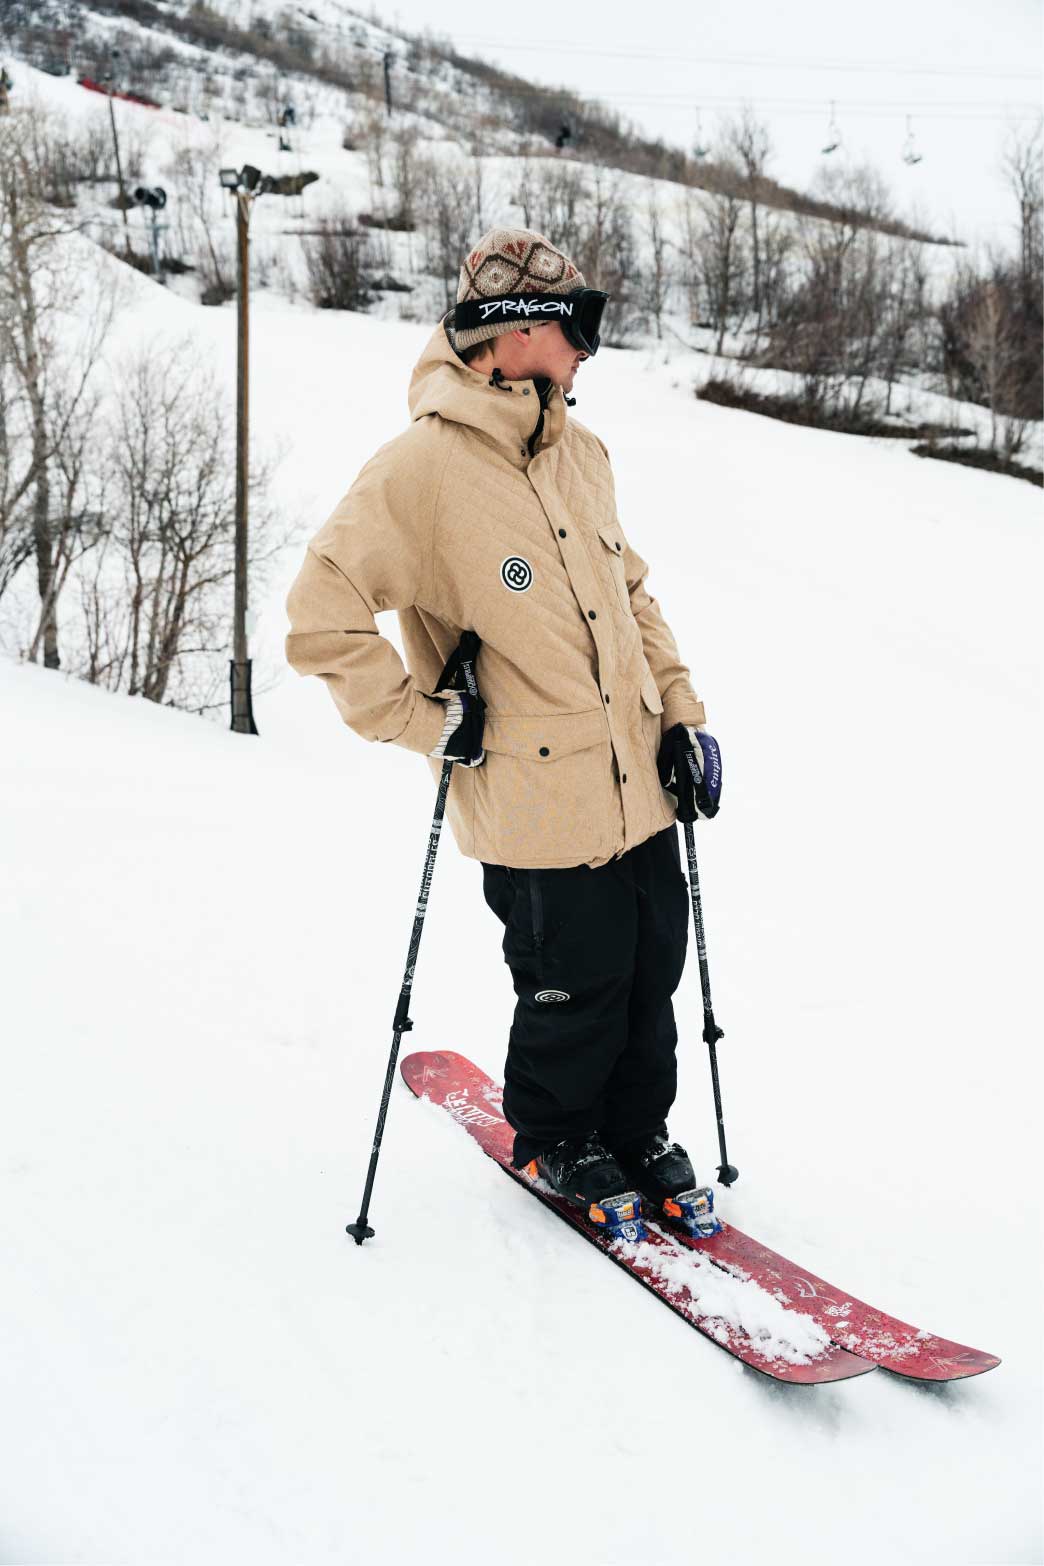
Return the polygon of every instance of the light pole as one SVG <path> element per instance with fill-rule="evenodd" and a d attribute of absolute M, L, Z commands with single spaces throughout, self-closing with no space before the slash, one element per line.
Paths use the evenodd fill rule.
<path fill-rule="evenodd" d="M 230 666 L 231 727 L 234 732 L 257 734 L 252 708 L 251 662 L 248 656 L 247 626 L 248 572 L 249 402 L 249 224 L 251 205 L 261 180 L 260 170 L 247 164 L 241 170 L 221 169 L 220 184 L 236 196 L 238 270 L 237 309 L 238 340 L 237 359 L 236 516 L 234 592 L 233 656 Z"/>
<path fill-rule="evenodd" d="M 230 666 L 231 702 L 231 729 L 236 732 L 257 734 L 252 707 L 251 668 L 247 640 L 249 437 L 249 226 L 252 203 L 258 195 L 271 194 L 283 196 L 299 195 L 303 187 L 320 177 L 313 172 L 277 177 L 266 175 L 250 164 L 241 169 L 227 168 L 219 170 L 220 185 L 236 197 L 237 211 L 238 293 L 236 509 L 233 657 Z"/>
<path fill-rule="evenodd" d="M 133 199 L 143 210 L 147 208 L 151 214 L 151 244 L 153 275 L 158 281 L 163 281 L 160 275 L 158 213 L 165 207 L 167 198 L 164 188 L 159 186 L 152 188 L 138 187 L 134 190 Z"/>

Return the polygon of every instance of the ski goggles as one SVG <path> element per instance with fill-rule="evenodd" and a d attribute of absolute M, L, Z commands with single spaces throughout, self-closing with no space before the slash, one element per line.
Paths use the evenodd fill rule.
<path fill-rule="evenodd" d="M 492 323 L 509 322 L 514 325 L 557 321 L 572 346 L 592 357 L 596 354 L 600 340 L 600 327 L 604 308 L 610 296 L 605 292 L 588 288 L 580 288 L 566 294 L 542 293 L 523 293 L 507 294 L 490 299 L 475 299 L 456 303 L 453 314 L 454 331 L 474 330 Z"/>

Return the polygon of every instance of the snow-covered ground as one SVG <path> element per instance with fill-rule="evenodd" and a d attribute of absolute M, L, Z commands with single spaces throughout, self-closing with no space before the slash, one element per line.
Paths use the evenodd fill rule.
<path fill-rule="evenodd" d="M 623 528 L 644 557 L 724 749 L 726 808 L 698 837 L 731 1153 L 743 1177 L 720 1201 L 726 1216 L 827 1278 L 911 1321 L 1004 1356 L 999 1370 L 963 1385 L 927 1391 L 878 1374 L 832 1388 L 779 1388 L 742 1369 L 626 1280 L 490 1166 L 442 1113 L 396 1090 L 372 1212 L 378 1239 L 359 1252 L 342 1231 L 357 1211 L 434 792 L 426 765 L 394 747 L 369 747 L 341 726 L 324 689 L 281 670 L 282 598 L 300 555 L 290 550 L 261 614 L 254 655 L 275 686 L 258 701 L 258 739 L 28 668 L 0 662 L 0 901 L 5 1069 L 0 1105 L 0 1243 L 7 1261 L 0 1299 L 0 1560 L 41 1563 L 530 1563 L 536 1556 L 588 1566 L 787 1562 L 1039 1563 L 1041 1438 L 1037 839 L 1039 494 L 1024 483 L 912 458 L 902 446 L 795 428 L 694 400 L 685 363 L 607 350 L 579 373 L 577 414 L 604 438 L 615 461 Z M 283 449 L 278 497 L 312 532 L 367 456 L 405 422 L 405 384 L 428 327 L 306 312 L 261 296 L 253 321 L 254 441 Z M 477 868 L 446 838 L 440 853 L 406 1045 L 457 1048 L 499 1076 L 513 997 Z M 678 998 L 683 1082 L 672 1126 L 710 1175 L 716 1154 L 695 963 Z M 194 331 L 202 357 L 233 374 L 234 312 L 199 310 L 141 281 L 120 337 Z"/>

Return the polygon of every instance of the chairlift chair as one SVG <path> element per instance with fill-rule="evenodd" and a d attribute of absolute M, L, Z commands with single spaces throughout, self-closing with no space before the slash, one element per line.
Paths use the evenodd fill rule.
<path fill-rule="evenodd" d="M 830 119 L 827 132 L 827 144 L 821 148 L 822 155 L 828 155 L 839 149 L 842 139 L 841 134 L 836 118 L 836 103 L 832 100 Z"/>
<path fill-rule="evenodd" d="M 907 115 L 907 133 L 902 152 L 902 160 L 910 167 L 922 162 L 923 154 L 918 151 L 916 141 L 912 129 L 911 118 Z"/>

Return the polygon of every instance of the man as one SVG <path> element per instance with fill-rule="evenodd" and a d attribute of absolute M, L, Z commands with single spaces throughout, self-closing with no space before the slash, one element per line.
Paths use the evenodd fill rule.
<path fill-rule="evenodd" d="M 659 1208 L 696 1187 L 685 1150 L 667 1140 L 665 1120 L 677 1090 L 672 1000 L 685 960 L 689 907 L 674 821 L 716 812 L 721 763 L 671 633 L 644 584 L 647 565 L 629 546 L 617 519 L 608 453 L 599 439 L 566 414 L 577 370 L 597 352 L 604 295 L 588 288 L 578 268 L 541 234 L 494 228 L 479 241 L 463 263 L 455 310 L 438 325 L 413 372 L 409 396 L 412 425 L 374 455 L 312 543 L 289 597 L 288 659 L 298 671 L 323 677 L 346 723 L 365 738 L 395 743 L 429 757 L 436 778 L 446 757 L 456 762 L 446 809 L 460 852 L 482 862 L 484 898 L 505 927 L 503 950 L 518 995 L 505 1070 L 504 1113 L 515 1131 L 514 1159 L 602 1222 L 613 1224 L 635 1190 Z M 435 686 L 464 629 L 478 634 L 480 700 Z M 392 645 L 377 634 L 374 615 L 398 610 L 409 675 Z"/>

